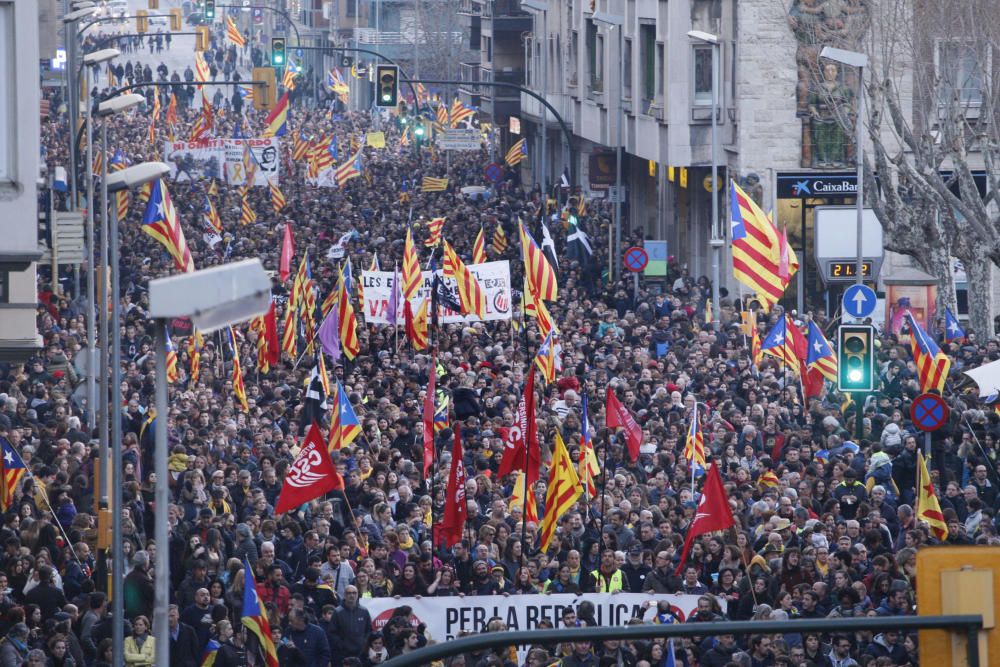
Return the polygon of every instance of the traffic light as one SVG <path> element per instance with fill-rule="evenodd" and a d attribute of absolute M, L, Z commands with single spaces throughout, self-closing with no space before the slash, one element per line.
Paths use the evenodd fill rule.
<path fill-rule="evenodd" d="M 353 59 L 351 56 L 343 55 L 340 59 L 340 67 L 345 68 L 351 68 L 353 65 Z"/>
<path fill-rule="evenodd" d="M 838 330 L 838 389 L 843 392 L 871 392 L 875 389 L 874 364 L 874 329 L 869 325 L 841 325 Z"/>
<path fill-rule="evenodd" d="M 144 33 L 148 32 L 148 11 L 140 9 L 136 11 L 136 29 L 137 33 Z"/>
<path fill-rule="evenodd" d="M 216 7 L 215 6 L 215 0 L 205 0 L 204 6 L 204 10 L 203 15 L 206 20 L 210 21 L 214 20 Z"/>
<path fill-rule="evenodd" d="M 283 69 L 286 64 L 286 49 L 285 51 L 286 41 L 284 37 L 273 37 L 271 40 L 271 64 L 273 68 Z"/>
<path fill-rule="evenodd" d="M 207 51 L 210 44 L 210 39 L 209 28 L 206 26 L 196 26 L 195 31 L 195 52 L 203 52 Z"/>
<path fill-rule="evenodd" d="M 158 10 L 159 8 L 159 0 L 148 0 L 148 9 L 153 10 Z"/>
<path fill-rule="evenodd" d="M 182 10 L 179 8 L 172 8 L 169 10 L 170 18 L 170 31 L 180 31 L 182 28 Z"/>
<path fill-rule="evenodd" d="M 263 67 L 259 68 L 253 68 L 252 72 L 253 88 L 253 104 L 255 109 L 263 111 L 269 111 L 273 109 L 276 103 L 276 93 L 277 89 L 275 69 L 270 67 Z"/>
<path fill-rule="evenodd" d="M 398 104 L 399 100 L 398 95 L 398 67 L 394 65 L 387 65 L 379 64 L 376 68 L 376 74 L 375 79 L 377 86 L 377 91 L 376 106 L 381 107 L 395 108 Z"/>

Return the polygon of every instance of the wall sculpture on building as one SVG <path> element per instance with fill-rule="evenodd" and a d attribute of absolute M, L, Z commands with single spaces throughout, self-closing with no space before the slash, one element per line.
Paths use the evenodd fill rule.
<path fill-rule="evenodd" d="M 803 167 L 826 168 L 841 168 L 853 163 L 853 130 L 855 119 L 855 97 L 853 93 L 857 84 L 857 73 L 834 63 L 820 60 L 819 55 L 824 45 L 850 50 L 859 50 L 870 25 L 870 0 L 793 0 L 787 17 L 790 28 L 797 41 L 796 62 L 797 70 L 796 111 L 802 122 L 801 161 Z"/>

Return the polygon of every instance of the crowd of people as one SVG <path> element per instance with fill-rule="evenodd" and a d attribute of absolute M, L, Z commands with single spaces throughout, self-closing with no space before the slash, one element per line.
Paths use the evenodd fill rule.
<path fill-rule="evenodd" d="M 920 389 L 910 350 L 896 335 L 881 334 L 878 365 L 883 391 L 856 406 L 831 387 L 805 404 L 796 380 L 772 357 L 755 364 L 739 319 L 745 304 L 723 290 L 719 326 L 704 325 L 709 281 L 689 275 L 684 257 L 671 258 L 665 281 L 642 280 L 638 293 L 601 270 L 611 218 L 609 205 L 596 198 L 572 210 L 593 246 L 594 259 L 568 257 L 561 213 L 569 194 L 561 191 L 555 208 L 512 169 L 487 199 L 468 199 L 458 188 L 482 183 L 487 151 L 444 154 L 402 140 L 401 126 L 385 116 L 386 149 L 364 149 L 363 175 L 340 188 L 314 188 L 284 146 L 280 187 L 287 205 L 275 215 L 267 188 L 251 188 L 257 222 L 240 225 L 240 189 L 219 179 L 216 205 L 225 229 L 221 241 L 206 234 L 201 220 L 207 182 L 167 180 L 197 269 L 255 256 L 271 271 L 279 322 L 291 287 L 276 276 L 284 226 L 294 229 L 296 264 L 308 251 L 320 302 L 333 289 L 340 263 L 326 254 L 347 232 L 357 232 L 345 247 L 358 277 L 376 253 L 383 269 L 400 263 L 408 223 L 422 242 L 430 219 L 445 216 L 444 237 L 468 260 L 478 230 L 504 229 L 510 248 L 487 247 L 488 259 L 509 259 L 514 289 L 524 281 L 516 224 L 523 219 L 538 237 L 540 218 L 549 216 L 559 262 L 559 298 L 548 306 L 561 334 L 561 366 L 554 384 L 535 383 L 543 477 L 532 490 L 544 515 L 548 465 L 557 430 L 576 461 L 583 428 L 581 399 L 589 396 L 589 429 L 600 465 L 596 498 L 586 494 L 560 518 L 554 543 L 540 551 L 539 527 L 511 503 L 514 475 L 497 475 L 538 339 L 535 320 L 441 326 L 431 333 L 437 356 L 413 348 L 389 327 L 366 324 L 358 303 L 361 354 L 330 365 L 361 421 L 362 435 L 332 456 L 346 487 L 277 517 L 273 510 L 289 465 L 302 444 L 311 372 L 318 360 L 302 346 L 265 372 L 256 369 L 257 335 L 247 324 L 234 328 L 249 405 L 245 411 L 233 393 L 231 347 L 221 336 L 206 337 L 195 382 L 183 324 L 173 330 L 178 362 L 167 418 L 172 503 L 155 508 L 151 424 L 155 373 L 147 283 L 175 271 L 172 258 L 140 228 L 144 206 L 134 194 L 121 231 L 121 291 L 122 387 L 112 388 L 113 418 L 121 419 L 125 453 L 123 521 L 126 564 L 125 619 L 111 618 L 94 479 L 99 442 L 89 430 L 85 377 L 87 290 L 63 274 L 54 293 L 43 270 L 39 276 L 38 328 L 45 346 L 26 363 L 0 364 L 0 434 L 27 465 L 0 529 L 0 665 L 109 666 L 113 623 L 125 623 L 125 664 L 152 666 L 157 642 L 170 641 L 172 666 L 197 667 L 209 650 L 220 667 L 254 662 L 241 623 L 246 561 L 250 564 L 282 666 L 372 665 L 438 641 L 404 601 L 377 631 L 365 604 L 377 597 L 464 596 L 578 594 L 582 603 L 565 610 L 556 628 L 597 625 L 588 593 L 647 592 L 657 623 L 765 619 L 790 621 L 784 634 L 713 635 L 673 641 L 582 641 L 471 653 L 450 658 L 446 665 L 619 665 L 798 666 L 917 665 L 917 636 L 887 628 L 844 635 L 795 631 L 795 619 L 914 615 L 916 552 L 939 541 L 914 513 L 918 439 L 907 408 Z M 945 544 L 998 544 L 996 448 L 1000 419 L 949 390 L 956 417 L 934 437 L 932 471 L 949 531 Z M 700 409 L 709 458 L 721 473 L 737 526 L 696 539 L 685 563 L 679 561 L 701 486 L 682 453 L 693 409 Z M 109 125 L 109 146 L 135 163 L 156 158 L 169 131 L 185 137 L 199 110 L 180 109 L 178 127 L 156 126 L 157 142 L 148 141 L 151 104 Z M 343 147 L 372 126 L 373 113 L 347 111 L 333 96 L 313 108 L 292 107 L 288 135 L 336 135 Z M 462 541 L 447 550 L 435 542 L 445 502 L 454 427 L 461 425 L 469 519 Z M 436 462 L 424 477 L 421 406 L 432 373 L 448 408 L 448 426 L 435 434 Z M 171 555 L 170 638 L 151 636 L 155 552 L 165 547 Z M 606 421 L 603 397 L 609 386 L 643 427 L 643 446 L 637 460 Z M 49 165 L 68 164 L 69 121 L 55 112 L 42 131 Z M 238 123 L 259 132 L 263 114 L 222 104 L 216 109 L 215 136 L 232 137 Z M 1000 357 L 995 339 L 951 345 L 956 370 Z M 676 593 L 699 596 L 696 610 L 684 619 L 662 599 Z M 416 185 L 422 176 L 449 177 L 447 192 L 421 193 Z M 797 324 L 832 322 L 818 310 L 794 315 Z M 170 544 L 152 541 L 157 520 L 170 522 Z M 786 311 L 754 314 L 764 332 Z M 465 633 L 505 631 L 498 617 Z M 642 244 L 644 230 L 625 228 L 626 244 Z"/>

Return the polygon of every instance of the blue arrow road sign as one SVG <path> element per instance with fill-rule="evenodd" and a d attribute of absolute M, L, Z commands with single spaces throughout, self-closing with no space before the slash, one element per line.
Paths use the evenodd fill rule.
<path fill-rule="evenodd" d="M 876 294 L 872 289 L 862 284 L 855 284 L 846 289 L 843 296 L 843 310 L 850 316 L 856 318 L 863 318 L 872 314 L 876 306 Z"/>

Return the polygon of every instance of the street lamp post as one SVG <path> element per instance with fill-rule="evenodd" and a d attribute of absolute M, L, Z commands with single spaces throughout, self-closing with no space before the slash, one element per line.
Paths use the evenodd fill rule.
<path fill-rule="evenodd" d="M 169 665 L 169 636 L 168 614 L 170 583 L 169 531 L 167 509 L 169 505 L 167 424 L 168 418 L 168 402 L 166 374 L 166 322 L 173 317 L 191 317 L 195 327 L 206 334 L 227 325 L 237 323 L 265 313 L 270 305 L 270 281 L 258 259 L 249 259 L 203 270 L 152 280 L 149 284 L 150 315 L 154 321 L 156 353 L 155 420 L 155 481 L 154 502 L 159 515 L 154 523 L 156 548 L 153 636 L 157 637 L 155 665 Z"/>
<path fill-rule="evenodd" d="M 623 38 L 624 22 L 623 17 L 602 12 L 596 12 L 592 17 L 595 22 L 606 24 L 609 30 L 618 28 L 618 57 L 619 65 L 616 131 L 616 184 L 615 189 L 613 234 L 609 234 L 609 280 L 614 281 L 616 263 L 621 259 L 621 205 L 623 196 L 622 185 L 623 140 L 624 110 L 623 90 L 624 68 L 624 42 Z"/>
<path fill-rule="evenodd" d="M 712 183 L 710 191 L 711 195 L 711 234 L 710 245 L 712 249 L 712 307 L 713 327 L 716 331 L 721 327 L 720 316 L 720 275 L 721 253 L 724 242 L 719 227 L 718 194 L 718 149 L 717 128 L 718 116 L 718 53 L 720 46 L 718 36 L 706 32 L 694 30 L 687 33 L 690 38 L 711 45 L 712 51 L 711 65 L 712 69 L 712 90 L 711 131 L 711 173 Z"/>
<path fill-rule="evenodd" d="M 170 167 L 162 163 L 144 163 L 120 172 L 109 179 L 106 168 L 107 161 L 107 128 L 109 117 L 142 103 L 145 98 L 137 94 L 126 94 L 102 103 L 98 106 L 98 116 L 102 118 L 102 150 L 106 153 L 102 173 L 102 220 L 106 220 L 109 207 L 111 212 L 110 233 L 104 237 L 111 266 L 111 316 L 110 331 L 105 329 L 105 350 L 111 342 L 111 378 L 110 409 L 112 458 L 110 477 L 108 467 L 102 467 L 102 496 L 106 502 L 107 479 L 112 479 L 112 548 L 113 632 L 112 641 L 114 665 L 123 664 L 123 629 L 124 605 L 123 594 L 124 572 L 121 518 L 123 475 L 120 390 L 121 378 L 121 339 L 118 333 L 120 317 L 118 255 L 118 213 L 116 204 L 109 205 L 107 194 L 135 187 L 168 173 Z"/>
<path fill-rule="evenodd" d="M 96 240 L 94 225 L 94 211 L 95 207 L 93 161 L 93 131 L 91 118 L 90 79 L 90 66 L 106 62 L 121 54 L 117 49 L 103 49 L 83 56 L 83 75 L 85 83 L 85 118 L 87 145 L 86 162 L 87 212 L 85 236 L 88 240 L 88 320 L 87 324 L 88 356 L 88 408 L 91 415 L 97 414 L 101 447 L 102 483 L 101 500 L 107 507 L 107 455 L 108 439 L 106 413 L 107 389 L 107 378 L 106 355 L 107 339 L 102 343 L 101 364 L 96 363 L 95 330 L 97 326 L 96 317 L 97 300 L 94 244 Z M 106 226 L 101 237 L 100 264 L 106 266 Z M 101 330 L 106 333 L 106 309 L 102 309 L 100 316 Z M 101 394 L 97 396 L 96 375 L 99 368 L 101 375 Z M 75 146 L 71 146 L 71 153 L 75 151 Z"/>
<path fill-rule="evenodd" d="M 78 205 L 77 198 L 77 183 L 76 179 L 77 159 L 73 139 L 76 135 L 74 124 L 79 115 L 79 95 L 77 75 L 76 50 L 77 35 L 75 25 L 79 20 L 92 16 L 98 12 L 98 8 L 86 2 L 89 6 L 74 5 L 75 9 L 64 16 L 63 21 L 65 28 L 64 42 L 67 59 L 66 67 L 67 87 L 67 107 L 71 121 L 70 126 L 71 143 L 70 148 L 70 174 L 71 210 L 76 210 Z M 94 410 L 92 402 L 88 407 L 88 426 L 92 430 L 94 426 L 93 419 Z M 93 396 L 88 393 L 88 401 L 92 401 Z M 92 364 L 92 359 L 87 361 Z"/>
<path fill-rule="evenodd" d="M 863 122 L 864 114 L 865 94 L 863 82 L 863 73 L 868 61 L 867 54 L 830 47 L 824 47 L 819 57 L 856 68 L 858 81 L 857 97 L 858 103 L 855 122 L 856 142 L 855 152 L 856 156 L 856 270 L 855 283 L 859 285 L 863 283 L 863 246 L 862 241 L 864 200 L 863 161 L 864 127 Z"/>

